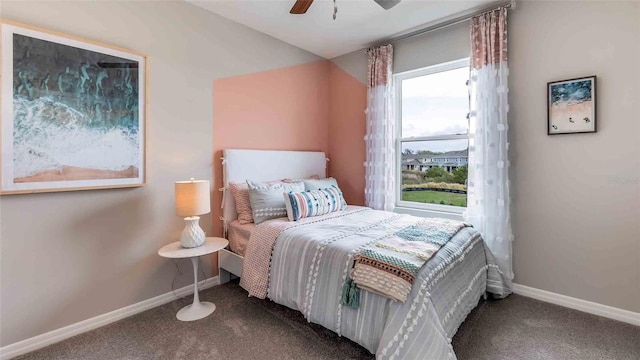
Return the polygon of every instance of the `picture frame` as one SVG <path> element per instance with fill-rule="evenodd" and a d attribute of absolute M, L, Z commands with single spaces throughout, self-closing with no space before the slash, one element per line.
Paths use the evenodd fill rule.
<path fill-rule="evenodd" d="M 559 81 L 547 82 L 547 103 L 548 107 L 547 130 L 548 135 L 570 134 L 583 133 L 593 133 L 597 132 L 597 90 L 596 75 Z"/>
<path fill-rule="evenodd" d="M 142 53 L 20 23 L 0 19 L 0 52 L 2 56 L 0 66 L 0 179 L 0 195 L 136 187 L 146 185 L 147 127 L 148 108 L 147 95 L 147 57 Z"/>

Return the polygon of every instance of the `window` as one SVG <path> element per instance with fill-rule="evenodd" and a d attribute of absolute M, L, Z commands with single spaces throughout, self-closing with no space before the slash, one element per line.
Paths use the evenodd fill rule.
<path fill-rule="evenodd" d="M 397 150 L 398 157 L 397 182 L 397 206 L 460 213 L 466 208 L 467 196 L 468 129 L 469 97 L 468 87 L 469 71 L 469 59 L 464 59 L 395 75 L 398 129 Z M 406 166 L 417 159 L 430 166 L 414 167 Z"/>

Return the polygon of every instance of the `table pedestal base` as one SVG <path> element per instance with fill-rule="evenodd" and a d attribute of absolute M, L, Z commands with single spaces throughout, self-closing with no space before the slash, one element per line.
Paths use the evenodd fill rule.
<path fill-rule="evenodd" d="M 183 308 L 178 312 L 176 316 L 178 320 L 185 321 L 192 321 L 201 319 L 209 315 L 214 312 L 216 308 L 215 304 L 208 302 L 198 302 L 187 306 Z"/>
<path fill-rule="evenodd" d="M 193 267 L 194 275 L 194 296 L 193 303 L 183 308 L 178 312 L 176 316 L 178 320 L 185 321 L 192 321 L 201 319 L 209 315 L 214 312 L 216 308 L 215 304 L 208 302 L 199 302 L 198 283 L 198 257 L 192 257 L 191 259 Z"/>

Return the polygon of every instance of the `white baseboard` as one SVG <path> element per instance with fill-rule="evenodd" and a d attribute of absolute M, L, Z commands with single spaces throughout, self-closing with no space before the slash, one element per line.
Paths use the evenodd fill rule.
<path fill-rule="evenodd" d="M 617 308 L 589 301 L 571 297 L 543 290 L 514 283 L 512 288 L 514 293 L 520 295 L 543 301 L 603 317 L 620 321 L 634 325 L 640 326 L 640 313 Z"/>
<path fill-rule="evenodd" d="M 27 353 L 91 330 L 139 313 L 170 302 L 189 294 L 193 294 L 193 285 L 189 285 L 179 289 L 122 308 L 82 321 L 42 334 L 0 348 L 0 360 L 4 360 Z M 219 277 L 215 276 L 199 282 L 199 289 L 203 290 L 219 284 Z"/>

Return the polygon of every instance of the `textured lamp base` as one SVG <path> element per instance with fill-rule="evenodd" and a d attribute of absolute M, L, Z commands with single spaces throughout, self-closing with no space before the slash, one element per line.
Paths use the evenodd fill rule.
<path fill-rule="evenodd" d="M 181 235 L 180 240 L 182 246 L 186 248 L 190 248 L 197 247 L 203 244 L 205 240 L 205 235 L 204 231 L 200 228 L 199 223 L 199 216 L 193 216 L 184 218 L 186 225 Z"/>

